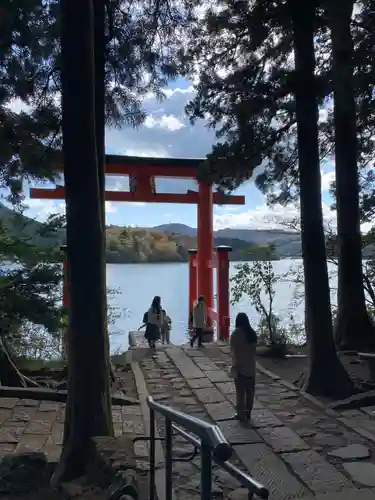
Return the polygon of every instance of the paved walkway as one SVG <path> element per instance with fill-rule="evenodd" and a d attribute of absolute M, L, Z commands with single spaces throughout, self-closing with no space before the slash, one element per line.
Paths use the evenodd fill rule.
<path fill-rule="evenodd" d="M 148 436 L 148 410 L 145 399 L 149 393 L 157 400 L 192 415 L 217 423 L 234 447 L 235 455 L 231 461 L 269 487 L 271 500 L 309 499 L 330 500 L 371 500 L 375 498 L 375 407 L 337 412 L 327 410 L 313 398 L 305 398 L 293 386 L 259 367 L 257 375 L 256 397 L 251 426 L 245 428 L 233 420 L 235 396 L 233 382 L 228 376 L 229 360 L 228 346 L 207 345 L 203 350 L 172 346 L 158 349 L 154 356 L 149 349 L 133 350 L 132 366 L 141 405 L 112 408 L 116 436 Z M 0 398 L 0 454 L 42 450 L 52 462 L 58 460 L 61 449 L 65 404 L 6 398 Z M 198 500 L 200 487 L 200 458 L 196 457 L 192 463 L 178 462 L 173 463 L 175 500 Z M 214 492 L 217 498 L 241 500 L 239 485 L 232 477 L 214 466 Z M 158 440 L 156 486 L 159 499 L 164 499 L 164 469 L 162 445 Z M 138 467 L 143 470 L 148 470 L 148 450 L 145 442 L 139 441 L 134 446 Z M 174 436 L 174 449 L 176 454 L 193 449 L 179 436 Z M 158 433 L 164 435 L 164 421 L 157 417 Z"/>
<path fill-rule="evenodd" d="M 58 461 L 61 451 L 64 424 L 65 404 L 27 399 L 5 398 L 0 398 L 0 456 L 13 452 L 20 453 L 31 451 L 41 451 L 45 453 L 49 461 L 54 462 Z M 144 435 L 143 421 L 139 406 L 117 406 L 112 406 L 115 435 L 131 434 Z"/>
<path fill-rule="evenodd" d="M 147 392 L 157 400 L 192 415 L 216 422 L 235 449 L 234 462 L 270 489 L 270 499 L 280 500 L 293 499 L 368 500 L 375 498 L 375 408 L 364 411 L 345 411 L 338 413 L 323 408 L 318 402 L 305 398 L 290 384 L 259 368 L 257 375 L 256 397 L 251 426 L 245 427 L 233 419 L 235 398 L 233 381 L 228 377 L 229 355 L 227 346 L 208 346 L 203 349 L 182 348 L 173 346 L 158 350 L 154 356 L 150 354 L 138 363 L 132 363 L 138 372 L 138 378 L 143 376 L 146 381 Z M 200 460 L 198 456 L 192 463 L 174 462 L 174 474 L 175 496 L 177 500 L 194 500 L 199 498 Z M 226 473 L 215 467 L 214 472 L 215 485 L 214 490 L 219 497 L 239 498 L 238 483 Z M 174 446 L 184 450 L 191 449 L 183 439 L 176 435 Z M 158 419 L 158 432 L 163 435 L 163 419 Z"/>

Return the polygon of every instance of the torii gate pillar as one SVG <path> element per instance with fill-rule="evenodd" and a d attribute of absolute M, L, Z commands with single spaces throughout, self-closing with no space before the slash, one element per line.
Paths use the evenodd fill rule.
<path fill-rule="evenodd" d="M 214 249 L 213 226 L 213 193 L 211 184 L 199 182 L 198 186 L 197 235 L 197 242 L 198 252 L 197 256 L 198 286 L 198 295 L 202 295 L 205 297 L 207 308 L 210 313 L 213 309 L 213 285 Z M 208 326 L 212 327 L 212 317 L 210 314 Z"/>

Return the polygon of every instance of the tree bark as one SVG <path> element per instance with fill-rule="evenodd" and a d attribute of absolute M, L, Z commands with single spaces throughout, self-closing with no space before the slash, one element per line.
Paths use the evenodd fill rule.
<path fill-rule="evenodd" d="M 352 393 L 353 385 L 347 373 L 338 359 L 333 340 L 330 294 L 323 223 L 318 135 L 318 122 L 317 85 L 315 75 L 314 28 L 316 16 L 316 2 L 302 2 L 298 0 L 289 0 L 289 6 L 293 24 L 295 68 L 295 94 L 299 159 L 301 230 L 302 249 L 305 284 L 306 335 L 309 351 L 309 365 L 304 384 L 304 390 L 311 394 L 332 397 L 344 397 Z"/>
<path fill-rule="evenodd" d="M 97 156 L 98 176 L 101 216 L 101 222 L 103 235 L 104 258 L 103 262 L 104 278 L 106 283 L 106 220 L 105 197 L 105 100 L 105 48 L 106 44 L 105 33 L 105 2 L 102 0 L 93 0 L 94 14 L 94 50 L 95 72 L 95 129 Z M 110 350 L 107 321 L 108 310 L 107 305 L 107 295 L 106 293 L 105 302 L 106 319 L 105 324 L 109 356 Z M 115 379 L 115 370 L 110 362 L 110 374 L 113 382 Z"/>
<path fill-rule="evenodd" d="M 98 178 L 100 198 L 101 216 L 102 227 L 104 234 L 104 244 L 105 242 L 105 229 L 106 225 L 105 208 L 105 2 L 102 0 L 93 0 L 94 12 L 94 49 L 95 71 L 95 127 L 97 156 Z"/>
<path fill-rule="evenodd" d="M 338 247 L 338 311 L 336 327 L 341 349 L 359 350 L 374 349 L 375 345 L 375 329 L 369 317 L 366 306 L 363 279 L 359 200 L 359 187 L 357 163 L 358 142 L 357 138 L 355 94 L 353 72 L 353 43 L 350 26 L 353 4 L 353 0 L 327 0 L 326 5 L 331 32 L 332 50 L 332 63 L 334 99 L 336 186 L 337 217 L 338 233 L 337 241 Z"/>
<path fill-rule="evenodd" d="M 64 445 L 60 461 L 52 480 L 67 480 L 83 475 L 87 463 L 90 439 L 94 436 L 108 436 L 112 435 L 108 348 L 105 327 L 105 289 L 103 232 L 101 221 L 101 210 L 98 181 L 97 154 L 95 135 L 94 87 L 93 0 L 61 0 L 62 88 L 63 144 L 67 227 L 67 248 L 70 271 L 69 292 L 70 306 L 69 310 L 68 381 L 68 396 L 65 419 Z"/>

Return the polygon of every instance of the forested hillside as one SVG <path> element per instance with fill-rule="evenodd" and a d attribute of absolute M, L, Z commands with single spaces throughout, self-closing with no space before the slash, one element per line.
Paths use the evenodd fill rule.
<path fill-rule="evenodd" d="M 171 262 L 184 262 L 188 260 L 188 250 L 197 246 L 196 236 L 166 232 L 151 228 L 141 228 L 111 226 L 107 228 L 107 262 L 114 263 Z M 43 224 L 35 220 L 16 213 L 0 203 L 0 217 L 11 233 L 16 236 L 20 234 L 29 237 L 31 242 L 41 247 L 52 245 L 58 246 L 65 243 L 65 231 L 61 230 L 47 237 L 43 237 Z M 259 249 L 259 246 L 237 238 L 223 237 L 216 237 L 214 242 L 215 246 L 224 245 L 230 245 L 233 250 L 230 255 L 231 260 L 254 260 L 254 256 L 261 257 L 262 253 L 257 252 L 252 254 L 252 250 Z"/>
<path fill-rule="evenodd" d="M 196 248 L 197 244 L 196 237 L 192 237 L 184 235 L 167 233 L 155 229 L 139 228 L 127 228 L 112 226 L 107 228 L 107 261 L 112 263 L 135 262 L 182 262 L 188 260 L 188 252 L 189 248 Z M 215 238 L 215 246 L 223 245 L 227 245 L 231 246 L 233 250 L 230 256 L 231 260 L 254 260 L 254 254 L 250 251 L 260 248 L 243 240 L 227 238 Z M 259 251 L 255 255 L 260 256 Z"/>

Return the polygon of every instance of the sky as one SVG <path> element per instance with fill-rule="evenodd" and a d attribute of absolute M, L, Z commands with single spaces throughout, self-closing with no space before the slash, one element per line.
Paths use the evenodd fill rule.
<path fill-rule="evenodd" d="M 143 124 L 137 130 L 130 127 L 106 130 L 106 152 L 110 154 L 119 154 L 141 156 L 189 158 L 202 158 L 210 152 L 215 139 L 214 131 L 208 128 L 203 120 L 191 126 L 184 112 L 184 107 L 194 94 L 192 86 L 185 80 L 179 78 L 172 82 L 166 90 L 167 99 L 159 103 L 152 95 L 143 104 L 148 116 Z M 268 229 L 278 227 L 282 219 L 290 220 L 299 213 L 298 207 L 276 207 L 272 209 L 266 206 L 265 199 L 251 179 L 234 193 L 246 196 L 246 203 L 242 206 L 214 206 L 214 229 L 233 228 Z M 197 226 L 196 205 L 157 204 L 106 202 L 106 223 L 111 225 L 152 227 L 172 222 L 185 224 L 193 227 Z M 28 199 L 27 188 L 25 203 L 29 206 L 24 215 L 44 221 L 50 213 L 64 213 L 64 203 L 59 201 Z M 335 213 L 330 210 L 332 200 L 328 191 L 330 182 L 335 179 L 332 164 L 327 164 L 322 167 L 322 183 L 323 213 L 326 221 L 334 223 Z M 194 189 L 194 181 L 156 179 L 156 191 L 182 193 L 186 188 Z M 107 181 L 107 189 L 112 190 L 127 189 L 129 180 L 111 176 Z"/>

